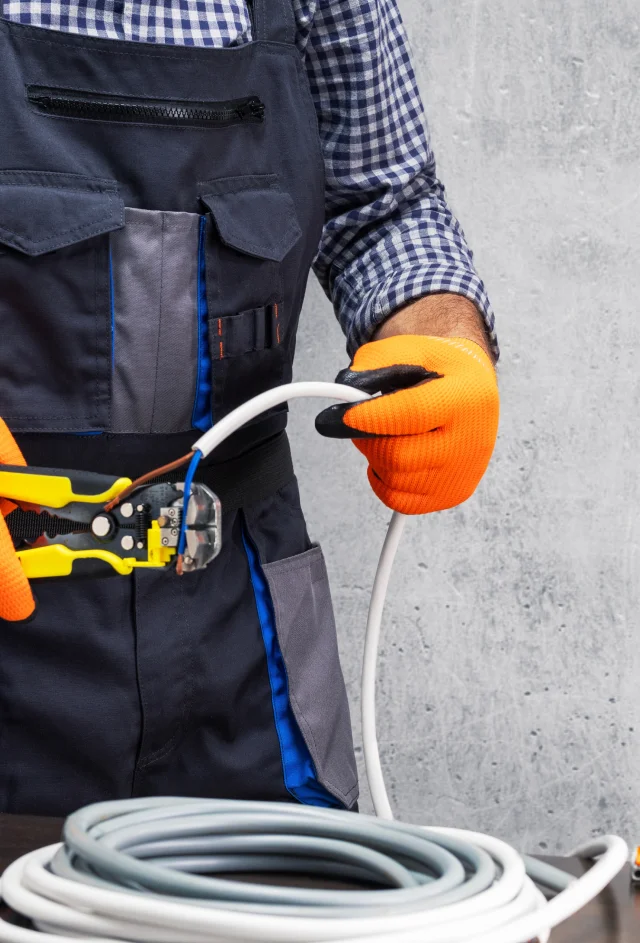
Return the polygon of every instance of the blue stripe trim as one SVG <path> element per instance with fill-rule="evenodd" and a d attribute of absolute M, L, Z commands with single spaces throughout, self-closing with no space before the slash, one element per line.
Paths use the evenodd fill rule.
<path fill-rule="evenodd" d="M 111 245 L 109 248 L 109 275 L 110 297 L 111 336 L 111 355 L 112 365 L 111 363 L 112 373 L 115 369 L 115 334 L 116 330 L 115 325 L 115 307 L 114 288 L 113 267 Z"/>
<path fill-rule="evenodd" d="M 198 355 L 196 390 L 192 419 L 193 427 L 203 432 L 207 431 L 213 425 L 212 410 L 212 363 L 209 348 L 208 307 L 206 291 L 206 257 L 205 253 L 206 223 L 206 217 L 201 215 L 200 221 L 198 248 L 197 307 Z"/>
<path fill-rule="evenodd" d="M 345 807 L 319 783 L 311 756 L 301 733 L 290 705 L 286 668 L 277 637 L 272 599 L 267 581 L 261 568 L 257 552 L 245 529 L 243 527 L 243 541 L 249 565 L 250 574 L 266 655 L 270 683 L 275 724 L 280 745 L 285 785 L 292 796 L 304 804 L 343 809 Z"/>

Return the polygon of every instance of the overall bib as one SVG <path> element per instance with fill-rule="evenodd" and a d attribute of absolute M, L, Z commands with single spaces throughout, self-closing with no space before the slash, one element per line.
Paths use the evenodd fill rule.
<path fill-rule="evenodd" d="M 30 464 L 134 477 L 185 453 L 200 432 L 252 395 L 290 380 L 296 328 L 308 274 L 325 219 L 323 166 L 314 109 L 295 37 L 291 0 L 255 0 L 253 43 L 235 48 L 215 49 L 132 43 L 56 33 L 0 20 L 0 409 Z M 237 433 L 197 474 L 222 497 L 223 551 L 207 570 L 180 578 L 172 571 L 137 571 L 134 577 L 45 580 L 36 583 L 37 616 L 25 625 L 0 622 L 0 812 L 61 814 L 98 799 L 160 794 L 281 800 L 353 808 L 358 795 L 348 708 L 322 551 L 308 540 L 284 430 L 287 411 L 278 409 Z"/>

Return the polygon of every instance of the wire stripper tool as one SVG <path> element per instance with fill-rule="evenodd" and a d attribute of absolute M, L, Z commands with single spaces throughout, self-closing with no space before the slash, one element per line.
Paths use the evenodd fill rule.
<path fill-rule="evenodd" d="M 132 480 L 86 472 L 2 465 L 0 469 L 0 495 L 21 506 L 7 516 L 7 524 L 26 575 L 29 579 L 62 576 L 129 575 L 135 568 L 172 566 L 176 561 L 181 532 L 185 531 L 185 550 L 181 566 L 185 573 L 204 568 L 218 555 L 221 544 L 221 507 L 218 497 L 204 484 L 192 483 L 184 521 L 184 482 L 151 484 L 132 489 Z"/>

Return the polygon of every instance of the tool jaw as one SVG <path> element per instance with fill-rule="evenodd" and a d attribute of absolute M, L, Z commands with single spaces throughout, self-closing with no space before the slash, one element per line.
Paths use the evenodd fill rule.
<path fill-rule="evenodd" d="M 183 572 L 191 572 L 205 568 L 220 553 L 222 540 L 221 525 L 221 504 L 219 498 L 205 485 L 193 482 L 187 510 L 186 531 L 186 546 L 183 562 Z M 176 487 L 184 491 L 184 483 L 178 483 Z"/>

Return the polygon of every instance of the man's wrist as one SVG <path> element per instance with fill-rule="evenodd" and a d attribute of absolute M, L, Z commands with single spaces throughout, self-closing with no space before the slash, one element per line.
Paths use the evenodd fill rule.
<path fill-rule="evenodd" d="M 483 349 L 495 364 L 495 359 L 487 335 L 484 321 L 476 305 L 464 296 L 453 293 L 438 293 L 425 296 L 404 306 L 391 314 L 378 328 L 372 339 L 379 340 L 401 334 L 410 334 L 449 337 L 463 337 L 475 342 Z"/>

